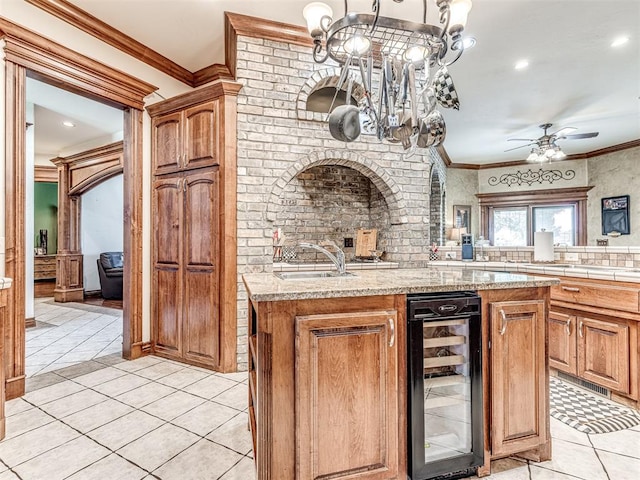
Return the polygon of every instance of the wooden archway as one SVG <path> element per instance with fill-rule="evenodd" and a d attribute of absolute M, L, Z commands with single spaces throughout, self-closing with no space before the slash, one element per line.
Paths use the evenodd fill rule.
<path fill-rule="evenodd" d="M 67 157 L 59 157 L 52 160 L 58 170 L 58 252 L 56 258 L 56 286 L 54 292 L 54 299 L 58 302 L 82 301 L 84 295 L 83 274 L 83 255 L 81 249 L 81 196 L 90 189 L 110 178 L 123 172 L 123 141 L 110 144 Z"/>
<path fill-rule="evenodd" d="M 124 232 L 124 249 L 128 259 L 124 269 L 123 330 L 123 357 L 136 358 L 142 354 L 142 127 L 144 97 L 155 91 L 156 87 L 87 57 L 0 17 L 0 36 L 4 41 L 6 123 L 5 128 L 5 196 L 6 276 L 13 278 L 13 285 L 9 293 L 4 348 L 7 400 L 24 394 L 25 386 L 25 189 L 26 166 L 25 149 L 25 92 L 27 75 L 64 89 L 116 107 L 123 110 Z"/>

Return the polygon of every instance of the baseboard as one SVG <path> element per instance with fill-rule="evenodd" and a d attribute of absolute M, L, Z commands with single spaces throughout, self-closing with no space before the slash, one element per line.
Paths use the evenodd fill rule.
<path fill-rule="evenodd" d="M 22 397 L 25 393 L 25 375 L 21 375 L 15 377 L 7 378 L 5 382 L 5 393 L 7 401 L 12 399 Z"/>
<path fill-rule="evenodd" d="M 148 342 L 143 342 L 141 348 L 143 356 L 144 355 L 149 355 L 153 353 L 152 350 L 152 345 L 150 341 Z"/>
<path fill-rule="evenodd" d="M 84 293 L 84 297 L 87 298 L 91 298 L 100 297 L 103 295 L 102 294 L 101 290 L 89 290 L 91 291 L 85 290 Z"/>
<path fill-rule="evenodd" d="M 35 317 L 25 318 L 25 328 L 29 328 L 34 327 L 36 326 L 36 322 Z"/>

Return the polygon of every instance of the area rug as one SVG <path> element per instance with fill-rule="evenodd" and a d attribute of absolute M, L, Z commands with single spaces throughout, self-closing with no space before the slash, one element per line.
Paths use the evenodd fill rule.
<path fill-rule="evenodd" d="M 623 406 L 618 406 L 554 377 L 550 377 L 550 398 L 551 416 L 584 433 L 593 434 L 608 433 L 640 425 L 640 413 Z"/>

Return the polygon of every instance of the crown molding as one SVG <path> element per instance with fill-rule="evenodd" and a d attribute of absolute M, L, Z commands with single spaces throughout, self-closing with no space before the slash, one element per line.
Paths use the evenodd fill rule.
<path fill-rule="evenodd" d="M 234 31 L 236 35 L 258 38 L 303 46 L 308 46 L 313 47 L 313 41 L 308 32 L 307 28 L 302 26 L 289 24 L 241 14 L 230 12 L 225 12 L 225 19 Z"/>
<path fill-rule="evenodd" d="M 212 81 L 232 79 L 229 69 L 224 65 L 214 64 L 197 71 L 192 72 L 106 23 L 74 5 L 66 0 L 24 0 L 28 3 L 40 9 L 128 55 L 189 86 L 196 87 Z"/>
<path fill-rule="evenodd" d="M 5 40 L 4 52 L 6 60 L 31 70 L 33 78 L 46 78 L 49 83 L 57 86 L 66 85 L 68 89 L 76 93 L 83 92 L 96 98 L 107 99 L 120 106 L 125 105 L 141 110 L 144 106 L 143 98 L 156 90 L 157 87 L 81 54 L 0 16 L 0 37 Z"/>
<path fill-rule="evenodd" d="M 445 162 L 447 168 L 453 168 L 477 170 L 500 168 L 515 166 L 532 165 L 532 163 L 525 160 L 512 161 L 506 162 L 499 162 L 487 164 L 474 164 L 452 163 L 447 153 L 441 145 L 436 149 Z M 575 154 L 569 155 L 561 161 L 582 160 L 618 152 L 632 148 L 640 147 L 640 139 L 630 141 L 580 154 Z"/>
<path fill-rule="evenodd" d="M 58 175 L 57 168 L 53 165 L 50 166 L 46 165 L 34 165 L 34 182 L 41 182 L 58 183 Z"/>

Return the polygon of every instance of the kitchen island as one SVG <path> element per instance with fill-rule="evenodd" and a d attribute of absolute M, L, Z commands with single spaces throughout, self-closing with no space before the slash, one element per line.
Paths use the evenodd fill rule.
<path fill-rule="evenodd" d="M 303 480 L 321 478 L 406 479 L 407 471 L 407 295 L 438 292 L 477 291 L 482 299 L 481 321 L 483 386 L 484 462 L 478 469 L 478 475 L 490 474 L 490 460 L 518 453 L 532 460 L 549 460 L 551 450 L 549 432 L 547 331 L 546 323 L 549 301 L 549 289 L 558 280 L 517 274 L 462 270 L 400 269 L 361 271 L 354 276 L 283 280 L 271 274 L 245 274 L 243 279 L 249 295 L 249 412 L 258 479 Z"/>

